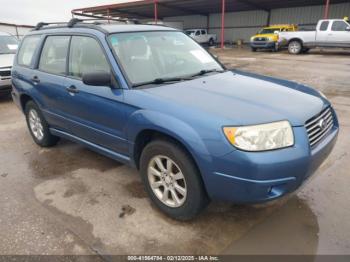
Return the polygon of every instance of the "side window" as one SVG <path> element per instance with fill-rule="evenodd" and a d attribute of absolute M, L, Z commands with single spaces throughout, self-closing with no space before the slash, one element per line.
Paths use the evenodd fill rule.
<path fill-rule="evenodd" d="M 347 26 L 348 27 L 347 23 L 346 23 L 342 21 L 334 21 L 332 27 L 332 31 L 346 31 Z"/>
<path fill-rule="evenodd" d="M 39 69 L 46 72 L 56 74 L 62 75 L 66 74 L 66 65 L 68 49 L 70 37 L 68 36 L 50 36 L 47 37 L 42 51 L 40 60 L 39 65 Z"/>
<path fill-rule="evenodd" d="M 40 40 L 41 36 L 39 35 L 28 36 L 23 39 L 23 42 L 19 51 L 17 61 L 19 65 L 28 66 L 30 66 L 31 62 L 35 52 Z"/>
<path fill-rule="evenodd" d="M 204 35 L 206 34 L 206 31 L 205 30 L 201 30 L 201 34 Z"/>
<path fill-rule="evenodd" d="M 195 32 L 197 33 L 194 35 L 199 36 L 200 36 L 200 31 L 199 30 Z"/>
<path fill-rule="evenodd" d="M 320 27 L 320 31 L 327 31 L 329 25 L 329 21 L 325 21 L 323 22 L 322 22 Z"/>
<path fill-rule="evenodd" d="M 71 43 L 69 61 L 69 75 L 79 78 L 82 78 L 83 74 L 91 72 L 102 71 L 106 72 L 110 72 L 110 67 L 108 62 L 99 44 L 95 39 L 91 37 L 77 36 L 73 36 Z"/>

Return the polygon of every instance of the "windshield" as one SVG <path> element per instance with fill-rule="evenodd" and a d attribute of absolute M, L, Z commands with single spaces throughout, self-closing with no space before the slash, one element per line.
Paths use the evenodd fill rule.
<path fill-rule="evenodd" d="M 158 79 L 181 78 L 197 74 L 202 71 L 219 71 L 223 69 L 219 63 L 205 50 L 198 44 L 190 38 L 181 32 L 171 32 L 165 31 L 157 32 L 154 31 L 150 32 L 139 32 L 114 34 L 109 37 L 110 42 L 120 63 L 131 83 L 135 86 L 139 84 L 153 81 Z"/>
<path fill-rule="evenodd" d="M 279 28 L 266 28 L 262 29 L 259 33 L 260 34 L 274 34 L 275 31 L 281 31 L 281 29 Z"/>
<path fill-rule="evenodd" d="M 15 54 L 18 46 L 18 42 L 15 37 L 6 35 L 0 35 L 0 54 Z"/>
<path fill-rule="evenodd" d="M 187 30 L 185 33 L 190 36 L 191 35 L 195 33 L 195 31 L 193 30 Z"/>

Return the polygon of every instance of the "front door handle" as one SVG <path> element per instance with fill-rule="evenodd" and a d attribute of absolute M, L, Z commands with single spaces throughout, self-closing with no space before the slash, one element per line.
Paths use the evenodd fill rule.
<path fill-rule="evenodd" d="M 79 90 L 75 87 L 77 86 L 72 85 L 72 86 L 66 88 L 66 89 L 69 93 L 74 94 L 79 93 Z"/>
<path fill-rule="evenodd" d="M 35 84 L 41 83 L 40 82 L 40 81 L 39 77 L 35 75 L 35 76 L 32 77 L 31 81 Z"/>

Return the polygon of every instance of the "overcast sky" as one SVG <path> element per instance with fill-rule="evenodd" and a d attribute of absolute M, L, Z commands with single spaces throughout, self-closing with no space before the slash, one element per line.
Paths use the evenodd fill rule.
<path fill-rule="evenodd" d="M 99 5 L 118 3 L 125 2 L 132 2 L 127 0 L 0 0 L 0 22 L 3 22 L 19 24 L 34 25 L 39 22 L 43 21 L 48 22 L 53 22 L 66 21 L 71 18 L 71 10 L 77 8 L 87 7 Z"/>

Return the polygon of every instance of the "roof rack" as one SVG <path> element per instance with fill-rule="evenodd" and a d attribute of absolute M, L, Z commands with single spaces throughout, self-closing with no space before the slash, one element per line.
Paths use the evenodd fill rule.
<path fill-rule="evenodd" d="M 110 21 L 122 22 L 127 23 L 131 21 L 135 23 L 136 24 L 140 24 L 138 20 L 119 19 L 113 18 L 108 19 L 104 18 L 93 18 L 85 19 L 73 18 L 66 22 L 49 22 L 51 23 L 44 22 L 40 22 L 34 27 L 32 31 L 37 31 L 43 29 L 43 27 L 49 26 L 52 25 L 56 25 L 52 28 L 62 28 L 66 27 L 71 28 L 77 25 L 78 24 L 85 26 L 96 26 L 112 22 Z M 88 21 L 90 21 L 93 23 L 84 23 Z M 103 24 L 102 20 L 103 21 L 105 22 Z"/>

